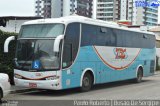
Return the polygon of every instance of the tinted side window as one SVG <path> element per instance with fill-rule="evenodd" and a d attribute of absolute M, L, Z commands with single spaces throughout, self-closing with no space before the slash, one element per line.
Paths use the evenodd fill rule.
<path fill-rule="evenodd" d="M 127 31 L 123 30 L 115 29 L 115 31 L 117 35 L 117 45 L 115 46 L 120 47 L 124 47 L 139 48 L 154 48 L 155 46 L 155 37 L 152 35 L 145 34 L 136 32 Z"/>
<path fill-rule="evenodd" d="M 148 37 L 147 41 L 144 41 L 146 45 L 147 42 L 149 42 L 147 46 L 147 47 L 154 48 L 156 45 L 156 40 L 155 36 L 146 34 Z"/>
<path fill-rule="evenodd" d="M 121 47 L 123 47 L 123 43 L 124 41 L 122 37 L 123 37 L 123 34 L 121 30 L 114 29 L 114 31 L 116 34 L 116 38 L 117 38 L 116 42 L 116 46 Z"/>
<path fill-rule="evenodd" d="M 82 35 L 81 42 L 81 46 L 90 46 L 94 45 L 99 46 L 115 46 L 116 44 L 116 33 L 113 32 L 113 29 L 105 27 L 98 26 L 85 24 L 82 24 Z"/>
<path fill-rule="evenodd" d="M 154 48 L 155 46 L 155 37 L 152 35 L 145 34 L 137 32 L 135 32 L 124 30 L 111 28 L 99 26 L 92 25 L 86 24 L 82 24 L 82 31 L 81 46 L 94 46 L 92 45 L 101 46 L 107 46 L 122 47 L 139 48 Z"/>
<path fill-rule="evenodd" d="M 63 55 L 63 68 L 68 67 L 72 64 L 76 57 L 78 51 L 79 45 L 79 39 L 80 29 L 79 31 L 80 27 L 80 24 L 78 23 L 72 23 L 68 25 L 66 31 L 64 40 Z"/>
<path fill-rule="evenodd" d="M 105 27 L 106 28 L 98 26 L 97 29 L 97 36 L 96 45 L 103 46 L 115 46 L 116 40 L 116 35 L 113 31 L 113 29 Z"/>
<path fill-rule="evenodd" d="M 91 45 L 89 46 L 94 45 L 96 44 L 97 34 L 97 27 L 92 25 L 82 24 L 82 33 L 81 42 L 81 46 L 88 46 Z"/>

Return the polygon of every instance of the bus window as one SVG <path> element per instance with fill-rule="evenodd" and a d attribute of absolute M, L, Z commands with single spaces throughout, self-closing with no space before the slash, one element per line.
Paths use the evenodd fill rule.
<path fill-rule="evenodd" d="M 64 52 L 63 52 L 65 56 L 63 58 L 63 65 L 62 63 L 63 67 L 65 67 L 70 66 L 72 63 L 72 44 L 66 44 L 65 42 L 64 48 Z"/>
<path fill-rule="evenodd" d="M 116 35 L 113 31 L 113 29 L 105 27 L 96 26 L 94 25 L 82 24 L 82 36 L 81 40 L 82 38 L 81 46 L 88 46 L 92 45 L 101 46 L 115 46 L 116 40 Z"/>
<path fill-rule="evenodd" d="M 82 25 L 82 33 L 81 42 L 81 46 L 85 46 L 96 45 L 97 35 L 97 27 L 93 25 L 83 24 Z"/>
<path fill-rule="evenodd" d="M 27 25 L 23 25 L 20 32 L 20 36 L 18 37 L 23 38 L 27 38 L 32 37 L 32 38 L 47 37 L 56 37 L 60 35 L 64 34 L 64 27 L 66 27 L 62 24 L 55 23 L 57 24 L 41 24 Z"/>
<path fill-rule="evenodd" d="M 68 25 L 66 31 L 64 40 L 63 59 L 63 68 L 69 67 L 73 62 L 75 59 L 76 58 L 79 47 L 79 37 L 80 33 L 79 28 L 80 30 L 80 24 L 78 23 L 72 23 Z"/>

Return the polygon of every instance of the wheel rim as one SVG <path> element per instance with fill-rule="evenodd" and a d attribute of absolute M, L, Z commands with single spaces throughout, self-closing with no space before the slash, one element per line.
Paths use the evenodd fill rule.
<path fill-rule="evenodd" d="M 90 81 L 88 77 L 84 77 L 83 82 L 84 86 L 87 87 L 90 85 Z"/>
<path fill-rule="evenodd" d="M 137 77 L 138 75 L 138 81 L 141 81 L 142 79 L 142 74 L 141 70 L 139 71 Z"/>

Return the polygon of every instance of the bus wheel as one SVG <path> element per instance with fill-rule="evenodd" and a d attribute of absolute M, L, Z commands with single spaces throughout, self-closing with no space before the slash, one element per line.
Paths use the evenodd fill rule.
<path fill-rule="evenodd" d="M 0 103 L 2 103 L 2 99 L 3 95 L 1 88 L 0 90 Z"/>
<path fill-rule="evenodd" d="M 138 83 L 142 82 L 143 73 L 143 69 L 141 68 L 139 68 L 137 72 L 137 76 L 135 80 L 136 83 Z"/>
<path fill-rule="evenodd" d="M 82 80 L 82 84 L 81 91 L 84 92 L 89 91 L 92 87 L 93 83 L 93 79 L 91 74 L 87 72 L 87 74 L 86 72 Z"/>

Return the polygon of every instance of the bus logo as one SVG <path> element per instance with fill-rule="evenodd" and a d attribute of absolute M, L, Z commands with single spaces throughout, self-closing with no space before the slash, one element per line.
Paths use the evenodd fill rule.
<path fill-rule="evenodd" d="M 127 54 L 126 49 L 120 48 L 115 48 L 114 51 L 115 55 L 115 59 L 126 59 L 128 57 Z"/>
<path fill-rule="evenodd" d="M 41 61 L 37 60 L 33 62 L 32 67 L 34 69 L 39 69 L 40 67 L 40 62 Z"/>

